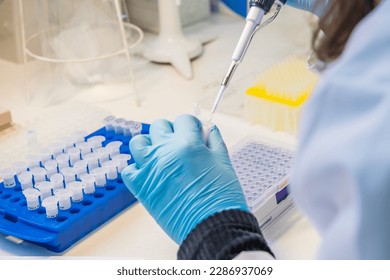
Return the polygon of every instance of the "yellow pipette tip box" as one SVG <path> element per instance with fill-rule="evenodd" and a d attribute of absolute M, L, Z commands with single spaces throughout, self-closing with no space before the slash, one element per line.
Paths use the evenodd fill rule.
<path fill-rule="evenodd" d="M 253 86 L 246 90 L 244 106 L 244 116 L 246 120 L 262 125 L 276 131 L 281 131 L 295 135 L 299 125 L 302 107 L 312 92 L 318 80 L 318 76 L 309 70 L 306 63 L 303 59 L 296 57 L 290 57 L 269 68 L 260 75 Z"/>

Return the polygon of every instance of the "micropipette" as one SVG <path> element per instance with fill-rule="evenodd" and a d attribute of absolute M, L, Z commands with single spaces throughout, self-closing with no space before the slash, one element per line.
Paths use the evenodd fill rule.
<path fill-rule="evenodd" d="M 234 51 L 231 64 L 226 75 L 222 81 L 219 91 L 213 105 L 209 119 L 209 122 L 211 122 L 213 116 L 223 96 L 236 69 L 239 64 L 243 59 L 246 52 L 256 31 L 272 22 L 277 16 L 281 8 L 288 0 L 251 0 L 249 12 L 246 18 L 246 24 L 238 42 Z M 261 25 L 261 22 L 265 14 L 269 12 L 274 3 L 277 5 L 274 15 Z"/>

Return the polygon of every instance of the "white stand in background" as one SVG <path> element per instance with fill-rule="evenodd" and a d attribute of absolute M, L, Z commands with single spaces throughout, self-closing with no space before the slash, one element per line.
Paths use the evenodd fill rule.
<path fill-rule="evenodd" d="M 198 40 L 185 37 L 182 31 L 182 29 L 177 0 L 159 0 L 159 12 L 160 32 L 158 38 L 151 42 L 144 54 L 146 58 L 152 61 L 160 63 L 171 63 L 176 68 L 178 72 L 186 78 L 191 79 L 193 75 L 191 63 L 191 59 L 195 58 L 201 54 L 203 50 L 202 43 Z"/>

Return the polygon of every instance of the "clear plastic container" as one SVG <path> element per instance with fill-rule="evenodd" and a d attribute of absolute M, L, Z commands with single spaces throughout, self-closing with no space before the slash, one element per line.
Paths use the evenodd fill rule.
<path fill-rule="evenodd" d="M 124 22 L 122 18 L 128 18 L 121 6 L 121 0 L 69 0 L 63 1 L 41 0 L 21 0 L 22 4 L 20 8 L 23 57 L 26 65 L 26 96 L 28 101 L 34 101 L 44 105 L 57 103 L 90 86 L 104 83 L 121 82 L 130 82 L 129 90 L 136 94 L 132 86 L 134 81 L 133 76 L 132 58 L 130 50 L 144 39 L 142 30 L 128 22 Z M 113 97 L 110 93 L 109 98 Z"/>
<path fill-rule="evenodd" d="M 256 217 L 262 230 L 267 230 L 267 234 L 273 238 L 297 220 L 293 219 L 286 222 L 280 223 L 275 223 L 294 208 L 293 202 L 288 189 L 290 170 L 293 158 L 291 146 L 264 137 L 248 136 L 235 145 L 229 152 L 232 164 L 234 168 L 246 198 L 249 207 Z"/>

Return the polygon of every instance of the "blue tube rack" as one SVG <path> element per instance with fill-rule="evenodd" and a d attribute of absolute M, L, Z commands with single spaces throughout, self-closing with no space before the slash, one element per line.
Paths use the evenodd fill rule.
<path fill-rule="evenodd" d="M 84 194 L 84 198 L 81 202 L 77 203 L 72 202 L 72 207 L 67 210 L 59 210 L 58 217 L 51 219 L 47 218 L 45 214 L 45 209 L 42 207 L 32 211 L 27 209 L 26 202 L 20 184 L 16 179 L 16 186 L 12 188 L 5 188 L 4 183 L 0 183 L 0 233 L 18 238 L 46 248 L 51 251 L 58 253 L 63 252 L 111 219 L 138 201 L 127 189 L 119 175 L 117 180 L 107 180 L 107 185 L 103 188 L 97 188 L 93 194 Z M 113 141 L 122 141 L 123 144 L 120 149 L 120 153 L 130 154 L 129 145 L 130 137 L 126 137 L 122 134 L 117 134 L 113 131 L 107 131 L 104 127 L 85 137 L 85 140 L 93 136 L 101 135 L 106 137 L 106 141 L 102 142 L 104 146 Z M 149 133 L 149 124 L 142 124 L 142 134 Z M 132 164 L 132 159 L 127 163 Z"/>

